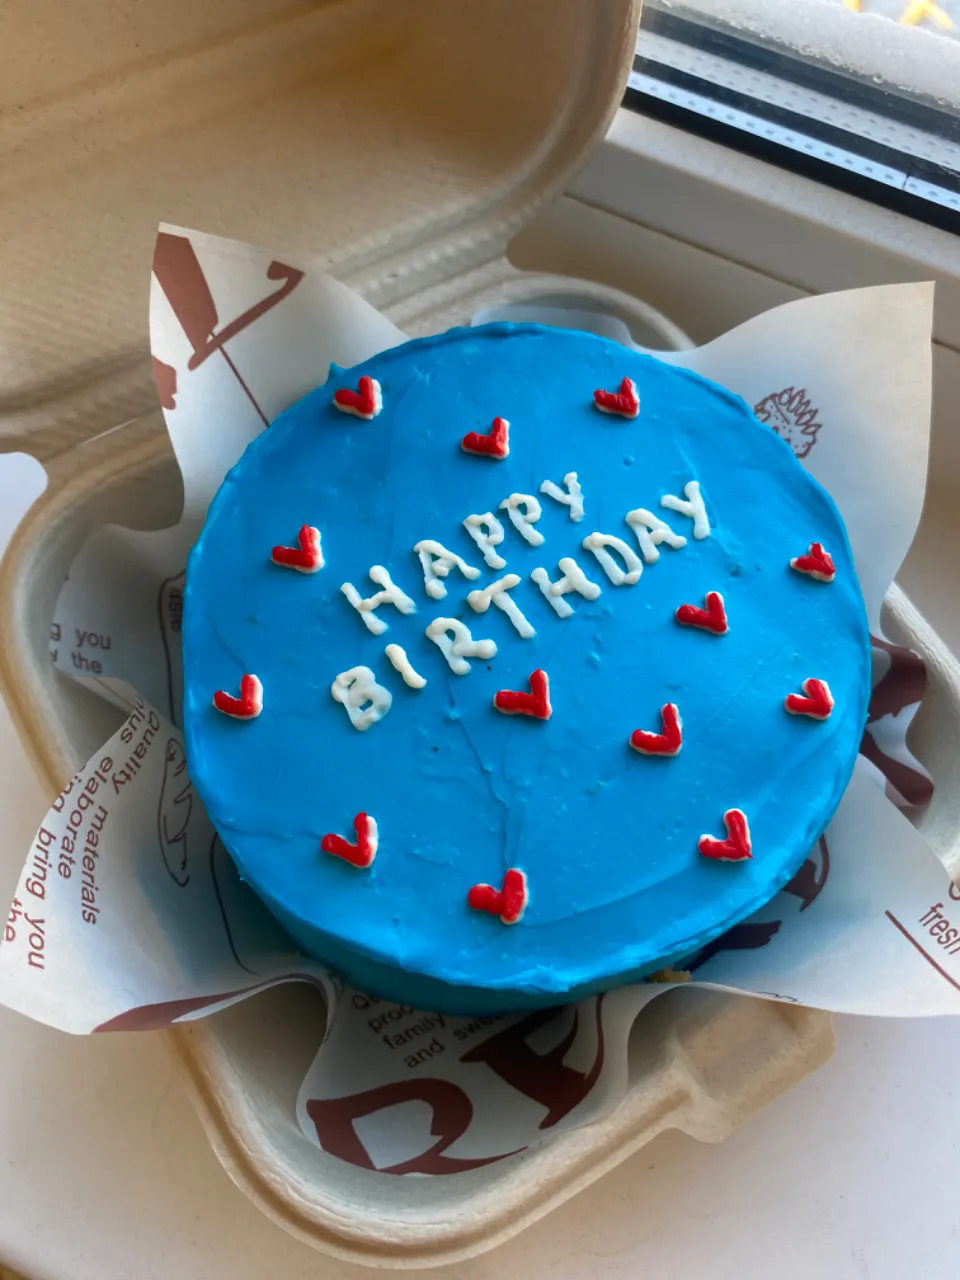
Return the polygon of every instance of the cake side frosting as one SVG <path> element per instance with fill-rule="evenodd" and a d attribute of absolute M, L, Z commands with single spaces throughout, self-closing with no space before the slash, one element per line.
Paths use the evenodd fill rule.
<path fill-rule="evenodd" d="M 455 984 L 471 1008 L 540 1003 L 638 975 L 698 947 L 762 904 L 789 879 L 833 812 L 853 767 L 867 710 L 870 641 L 851 554 L 835 504 L 738 398 L 701 378 L 585 333 L 498 324 L 409 343 L 343 372 L 283 414 L 246 452 L 217 495 L 188 567 L 184 620 L 185 714 L 191 775 L 240 871 L 302 944 L 356 981 L 415 1003 L 443 1002 L 431 984 Z"/>

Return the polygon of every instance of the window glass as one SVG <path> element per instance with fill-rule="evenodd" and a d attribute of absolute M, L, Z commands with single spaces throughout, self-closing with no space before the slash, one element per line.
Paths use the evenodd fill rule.
<path fill-rule="evenodd" d="M 960 232 L 960 0 L 723 0 L 646 0 L 626 105 L 948 228 Z"/>

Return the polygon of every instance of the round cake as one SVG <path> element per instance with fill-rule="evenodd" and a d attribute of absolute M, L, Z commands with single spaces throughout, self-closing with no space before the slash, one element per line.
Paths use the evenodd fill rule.
<path fill-rule="evenodd" d="M 185 718 L 190 774 L 241 874 L 300 945 L 362 989 L 428 1010 L 482 1013 L 550 1005 L 635 980 L 683 959 L 768 901 L 791 877 L 833 814 L 852 772 L 866 716 L 870 664 L 867 622 L 845 527 L 832 500 L 740 399 L 706 379 L 586 333 L 498 323 L 409 342 L 348 371 L 332 367 L 328 382 L 281 415 L 246 451 L 217 494 L 188 566 L 184 612 Z"/>

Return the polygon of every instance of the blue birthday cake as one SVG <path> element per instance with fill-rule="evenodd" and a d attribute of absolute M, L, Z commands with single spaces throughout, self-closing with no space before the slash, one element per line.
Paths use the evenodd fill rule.
<path fill-rule="evenodd" d="M 255 439 L 219 490 L 189 561 L 184 609 L 185 719 L 190 773 L 239 871 L 299 945 L 362 989 L 425 1009 L 480 1014 L 565 1002 L 677 964 L 759 907 L 790 879 L 835 811 L 853 768 L 866 717 L 870 667 L 867 621 L 844 525 L 832 500 L 740 399 L 697 375 L 585 333 L 498 323 L 409 342 L 330 378 Z"/>

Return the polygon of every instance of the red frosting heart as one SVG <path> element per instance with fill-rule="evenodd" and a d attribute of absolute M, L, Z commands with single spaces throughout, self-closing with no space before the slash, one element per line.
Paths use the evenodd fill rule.
<path fill-rule="evenodd" d="M 317 528 L 304 524 L 299 531 L 297 548 L 279 545 L 273 548 L 271 558 L 274 563 L 293 568 L 304 573 L 313 573 L 325 565 L 322 553 L 320 532 Z"/>
<path fill-rule="evenodd" d="M 811 677 L 803 681 L 801 686 L 805 695 L 789 694 L 785 699 L 785 707 L 788 712 L 821 720 L 828 719 L 836 703 L 826 682 Z"/>
<path fill-rule="evenodd" d="M 501 417 L 496 417 L 489 432 L 485 434 L 470 431 L 461 439 L 461 449 L 469 453 L 501 459 L 507 458 L 509 451 L 509 422 Z"/>
<path fill-rule="evenodd" d="M 338 834 L 330 833 L 324 835 L 321 841 L 321 850 L 340 858 L 354 866 L 363 869 L 370 867 L 376 855 L 378 844 L 378 832 L 376 820 L 363 812 L 355 815 L 354 824 L 356 843 L 351 843 Z"/>
<path fill-rule="evenodd" d="M 336 391 L 333 398 L 335 406 L 342 411 L 368 420 L 372 419 L 381 411 L 382 405 L 381 387 L 377 380 L 367 375 L 362 375 L 359 380 L 357 392 L 345 387 Z"/>
<path fill-rule="evenodd" d="M 549 698 L 549 677 L 543 669 L 536 669 L 529 677 L 530 693 L 507 690 L 501 690 L 496 693 L 493 700 L 496 709 L 506 714 L 518 714 L 531 716 L 544 720 L 550 719 L 552 709 Z"/>
<path fill-rule="evenodd" d="M 723 820 L 729 837 L 725 841 L 706 834 L 699 837 L 698 848 L 702 855 L 712 860 L 725 861 L 742 861 L 752 858 L 752 847 L 748 822 L 745 814 L 740 809 L 731 809 L 724 812 Z"/>
<path fill-rule="evenodd" d="M 470 889 L 468 895 L 468 903 L 470 907 L 499 916 L 504 924 L 514 924 L 521 919 L 528 901 L 527 881 L 525 873 L 515 868 L 510 868 L 505 872 L 501 890 L 487 884 L 477 884 Z"/>
<path fill-rule="evenodd" d="M 629 377 L 624 377 L 620 384 L 618 392 L 610 392 L 602 389 L 594 391 L 594 404 L 596 408 L 603 412 L 635 419 L 639 412 L 640 402 L 635 383 Z"/>
<path fill-rule="evenodd" d="M 822 582 L 829 583 L 834 580 L 836 571 L 834 561 L 818 541 L 810 544 L 807 554 L 791 559 L 790 564 L 793 569 Z"/>
<path fill-rule="evenodd" d="M 633 732 L 629 740 L 630 746 L 642 754 L 669 756 L 678 755 L 682 745 L 682 724 L 677 705 L 669 702 L 660 709 L 663 726 L 663 732 L 659 734 L 638 729 Z"/>
<path fill-rule="evenodd" d="M 728 629 L 727 617 L 722 595 L 714 590 L 706 593 L 704 609 L 688 604 L 684 604 L 677 608 L 675 615 L 678 622 L 706 630 L 712 634 L 721 635 L 726 633 Z"/>
<path fill-rule="evenodd" d="M 243 674 L 240 684 L 240 698 L 235 697 L 221 690 L 214 693 L 213 704 L 216 709 L 233 718 L 244 720 L 256 718 L 261 713 L 263 706 L 263 694 L 262 685 L 257 675 Z"/>

